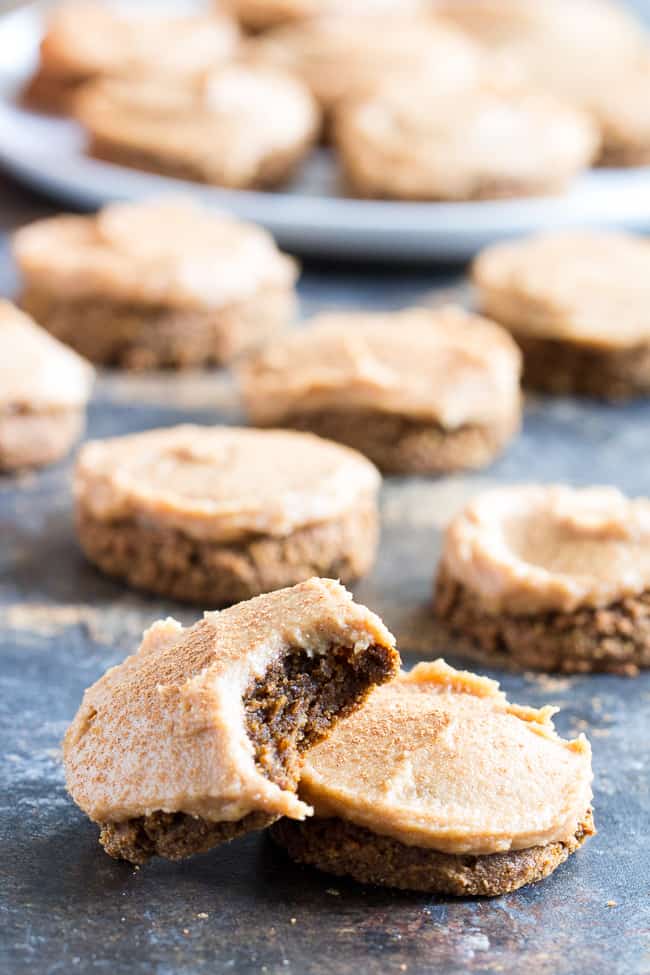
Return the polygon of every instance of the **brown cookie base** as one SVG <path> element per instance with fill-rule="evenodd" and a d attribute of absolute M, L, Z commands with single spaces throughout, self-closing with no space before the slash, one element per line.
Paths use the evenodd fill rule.
<path fill-rule="evenodd" d="M 513 336 L 522 350 L 524 358 L 523 384 L 532 389 L 555 394 L 576 394 L 616 401 L 650 395 L 650 342 L 627 348 L 604 348 L 554 339 L 538 338 L 514 332 Z"/>
<path fill-rule="evenodd" d="M 379 531 L 377 510 L 374 502 L 364 502 L 337 519 L 301 528 L 285 537 L 255 536 L 241 542 L 227 544 L 198 540 L 171 528 L 133 517 L 115 521 L 103 521 L 94 517 L 80 501 L 77 513 L 78 538 L 88 559 L 109 575 L 123 580 L 136 588 L 207 607 L 219 607 L 253 597 L 261 593 L 294 585 L 313 576 L 336 578 L 347 583 L 365 574 L 374 563 Z"/>
<path fill-rule="evenodd" d="M 506 614 L 492 614 L 483 609 L 476 596 L 442 569 L 436 579 L 434 597 L 434 612 L 453 641 L 453 646 L 448 648 L 499 666 L 511 666 L 548 672 L 572 673 L 607 672 L 635 676 L 641 668 L 650 667 L 650 590 L 601 609 L 583 608 L 570 613 L 550 612 L 537 615 L 517 616 Z"/>
<path fill-rule="evenodd" d="M 311 819 L 300 823 L 281 818 L 271 829 L 271 835 L 276 842 L 285 848 L 292 859 L 338 876 L 349 876 L 362 883 L 444 895 L 461 896 L 498 896 L 543 879 L 549 875 L 583 844 L 586 838 L 594 833 L 592 813 L 588 810 L 574 838 L 569 843 L 554 843 L 518 851 L 486 855 L 458 855 L 441 853 L 430 849 L 406 845 L 392 838 L 380 835 L 341 819 Z"/>
<path fill-rule="evenodd" d="M 84 84 L 84 78 L 64 79 L 48 72 L 39 67 L 27 84 L 22 93 L 22 100 L 26 107 L 49 114 L 62 115 L 69 114 L 73 111 L 75 99 Z"/>
<path fill-rule="evenodd" d="M 238 177 L 227 164 L 221 168 L 215 156 L 209 153 L 185 159 L 166 157 L 151 147 L 130 145 L 122 142 L 116 134 L 93 129 L 90 124 L 90 139 L 88 154 L 98 159 L 130 168 L 192 182 L 196 182 L 234 189 L 268 189 L 278 187 L 290 180 L 316 140 L 316 133 L 310 133 L 290 148 L 283 150 L 276 150 L 260 160 L 255 171 L 243 173 Z"/>
<path fill-rule="evenodd" d="M 384 472 L 399 474 L 432 474 L 484 467 L 497 458 L 520 429 L 521 415 L 519 406 L 515 413 L 490 426 L 474 424 L 463 426 L 455 430 L 447 430 L 437 424 L 408 417 L 366 410 L 323 410 L 292 414 L 282 419 L 282 425 L 303 431 L 308 431 L 353 447 L 367 456 Z"/>
<path fill-rule="evenodd" d="M 302 752 L 327 737 L 335 722 L 356 710 L 373 688 L 394 674 L 399 664 L 397 652 L 389 648 L 372 645 L 360 654 L 349 647 L 333 647 L 323 657 L 311 657 L 301 648 L 290 649 L 282 660 L 273 664 L 263 677 L 251 683 L 243 698 L 248 734 L 254 746 L 256 763 L 266 776 L 284 789 L 295 791 L 299 779 Z M 237 822 L 211 822 L 179 812 L 169 813 L 160 812 L 119 823 L 111 822 L 101 824 L 100 842 L 110 856 L 142 864 L 155 855 L 177 860 L 202 852 L 252 830 L 263 829 L 278 818 L 261 811 L 253 811 Z"/>
<path fill-rule="evenodd" d="M 65 456 L 82 433 L 85 423 L 84 411 L 78 409 L 68 409 L 49 412 L 0 412 L 0 473 L 24 468 L 45 466 L 58 460 Z"/>
<path fill-rule="evenodd" d="M 91 361 L 101 365 L 137 370 L 161 368 L 182 368 L 226 364 L 239 355 L 262 343 L 291 323 L 295 310 L 295 297 L 292 291 L 268 289 L 246 300 L 215 310 L 174 309 L 162 306 L 133 304 L 105 299 L 64 299 L 29 288 L 21 297 L 22 308 L 52 334 Z"/>

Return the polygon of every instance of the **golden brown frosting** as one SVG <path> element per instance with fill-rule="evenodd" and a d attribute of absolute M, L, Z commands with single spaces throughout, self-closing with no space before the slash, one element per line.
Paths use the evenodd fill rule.
<path fill-rule="evenodd" d="M 240 38 L 238 29 L 232 18 L 222 12 L 182 16 L 138 15 L 118 11 L 106 4 L 91 2 L 67 2 L 56 7 L 51 16 L 41 46 L 42 69 L 49 75 L 72 81 L 104 76 L 121 77 L 155 77 L 179 80 L 185 80 L 232 57 L 238 49 Z"/>
<path fill-rule="evenodd" d="M 255 533 L 284 537 L 300 527 L 335 519 L 376 494 L 381 479 L 375 467 L 356 451 L 309 434 L 277 430 L 264 431 L 231 427 L 202 427 L 185 425 L 88 443 L 80 450 L 75 477 L 75 496 L 97 519 L 110 520 L 131 516 L 154 519 L 196 538 L 229 542 Z"/>
<path fill-rule="evenodd" d="M 474 593 L 488 612 L 520 615 L 544 613 L 549 611 L 572 612 L 582 607 L 603 607 L 629 596 L 637 595 L 650 587 L 650 499 L 629 499 L 612 487 L 575 488 L 564 486 L 520 485 L 494 489 L 478 496 L 450 523 L 445 536 L 441 564 L 445 571 Z"/>
<path fill-rule="evenodd" d="M 163 84 L 155 79 L 97 81 L 84 86 L 75 103 L 75 114 L 96 140 L 103 141 L 174 164 L 181 170 L 201 169 L 206 180 L 227 186 L 247 186 L 257 181 L 264 162 L 306 150 L 317 135 L 320 120 L 318 108 L 306 85 L 289 74 L 270 67 L 234 63 L 210 71 L 193 84 Z"/>
<path fill-rule="evenodd" d="M 606 347 L 622 347 L 633 346 L 650 338 L 650 244 L 645 238 L 617 232 L 583 232 L 546 234 L 508 243 L 496 244 L 486 249 L 475 262 L 473 274 L 483 311 L 515 332 Z"/>
<path fill-rule="evenodd" d="M 510 705 L 496 682 L 469 673 L 456 671 L 440 660 L 422 664 L 373 692 L 364 708 L 338 724 L 331 736 L 308 754 L 300 785 L 300 795 L 322 817 L 335 816 L 409 845 L 434 849 L 444 853 L 483 855 L 566 841 L 573 837 L 591 801 L 591 750 L 584 736 L 569 742 L 557 736 L 551 719 L 556 709 L 548 707 L 538 710 Z"/>
<path fill-rule="evenodd" d="M 93 368 L 76 353 L 51 336 L 8 301 L 0 300 L 0 411 L 54 412 L 58 410 L 83 407 L 89 398 L 94 376 Z"/>
<path fill-rule="evenodd" d="M 111 204 L 92 216 L 60 216 L 36 222 L 18 231 L 13 237 L 13 252 L 27 286 L 65 297 L 107 297 L 119 300 L 161 304 L 189 308 L 216 308 L 252 296 L 266 288 L 292 288 L 298 273 L 295 261 L 279 252 L 271 236 L 257 226 L 236 220 L 228 215 L 203 210 L 186 199 L 169 199 L 139 204 Z"/>
<path fill-rule="evenodd" d="M 253 422 L 280 425 L 290 414 L 325 409 L 365 409 L 429 419 L 451 430 L 471 422 L 485 423 L 505 414 L 511 415 L 519 400 L 520 353 L 508 334 L 492 323 L 453 306 L 434 310 L 414 309 L 388 314 L 340 312 L 320 315 L 306 327 L 281 338 L 242 365 L 240 373 L 246 404 Z"/>
<path fill-rule="evenodd" d="M 211 821 L 236 821 L 255 810 L 302 819 L 312 810 L 291 792 L 271 782 L 255 764 L 253 745 L 247 734 L 242 698 L 251 682 L 264 676 L 266 669 L 290 649 L 301 648 L 311 655 L 327 654 L 334 643 L 361 653 L 374 643 L 394 647 L 394 639 L 377 616 L 353 602 L 350 594 L 335 581 L 314 578 L 297 586 L 264 595 L 219 612 L 206 613 L 203 620 L 186 629 L 171 618 L 153 624 L 145 633 L 139 650 L 89 688 L 63 743 L 67 788 L 77 804 L 95 821 L 119 821 L 159 811 L 187 813 Z"/>
<path fill-rule="evenodd" d="M 476 82 L 484 65 L 479 49 L 459 32 L 433 18 L 405 13 L 372 18 L 350 16 L 324 17 L 280 28 L 265 35 L 250 46 L 251 54 L 262 61 L 294 71 L 302 78 L 325 107 L 331 108 L 343 97 L 373 89 L 377 83 L 415 75 L 421 79 L 420 86 L 428 85 L 437 92 Z"/>
<path fill-rule="evenodd" d="M 600 145 L 597 130 L 587 115 L 547 94 L 501 86 L 473 85 L 441 92 L 412 82 L 395 86 L 381 85 L 372 94 L 344 105 L 337 119 L 337 138 L 344 155 L 346 169 L 353 183 L 369 195 L 459 200 L 518 192 L 537 192 L 560 187 L 593 161 Z"/>

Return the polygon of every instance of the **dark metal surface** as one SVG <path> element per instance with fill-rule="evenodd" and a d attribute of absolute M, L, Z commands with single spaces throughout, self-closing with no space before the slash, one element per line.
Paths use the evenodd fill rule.
<path fill-rule="evenodd" d="M 551 678 L 526 674 L 498 675 L 514 701 L 536 705 L 553 701 L 564 709 L 557 722 L 562 733 L 588 732 L 594 748 L 597 837 L 544 883 L 497 900 L 452 901 L 366 888 L 294 866 L 259 834 L 179 865 L 157 861 L 139 870 L 110 860 L 97 845 L 97 832 L 65 795 L 57 746 L 86 686 L 135 647 L 143 626 L 169 612 L 189 623 L 195 611 L 135 594 L 103 578 L 83 561 L 76 547 L 71 520 L 69 462 L 38 474 L 0 479 L 0 893 L 2 898 L 0 971 L 18 975 L 80 972 L 179 975 L 268 973 L 272 975 L 504 972 L 534 971 L 536 975 L 650 973 L 650 791 L 648 787 L 650 674 L 634 680 L 611 677 Z M 482 474 L 441 479 L 390 480 L 383 494 L 384 538 L 376 571 L 355 589 L 358 597 L 380 613 L 396 634 L 407 665 L 430 655 L 435 638 L 428 603 L 441 526 L 474 491 L 497 482 L 527 480 L 614 483 L 633 493 L 650 493 L 650 404 L 613 408 L 538 400 L 528 402 L 524 432 L 503 460 Z M 236 398 L 226 377 L 108 377 L 101 379 L 90 411 L 89 434 L 103 436 L 188 420 L 234 422 L 238 417 Z M 454 281 L 452 274 L 311 268 L 304 275 L 302 293 L 306 311 L 325 305 L 393 305 L 426 299 L 432 287 Z M 28 209 L 16 190 L 0 190 L 0 211 L 7 226 Z M 3 292 L 13 285 L 7 261 L 1 267 Z"/>

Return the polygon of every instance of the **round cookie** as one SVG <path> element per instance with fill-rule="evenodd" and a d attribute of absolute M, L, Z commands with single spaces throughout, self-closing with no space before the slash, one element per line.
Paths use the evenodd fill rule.
<path fill-rule="evenodd" d="M 344 16 L 323 17 L 278 28 L 250 44 L 251 55 L 258 61 L 288 70 L 301 78 L 310 89 L 330 121 L 337 106 L 350 97 L 374 90 L 379 83 L 391 85 L 405 78 L 417 77 L 420 87 L 428 85 L 437 92 L 455 91 L 461 86 L 475 84 L 482 75 L 485 60 L 479 48 L 458 31 L 430 16 L 389 13 L 382 17 Z"/>
<path fill-rule="evenodd" d="M 282 820 L 272 828 L 272 835 L 297 861 L 366 883 L 456 896 L 501 895 L 548 876 L 594 832 L 591 811 L 591 752 L 584 735 L 573 741 L 562 740 L 554 731 L 551 707 L 536 710 L 510 704 L 496 682 L 451 668 L 441 661 L 419 665 L 374 692 L 362 709 L 339 724 L 328 740 L 308 753 L 298 794 L 314 807 L 315 817 L 300 823 Z"/>
<path fill-rule="evenodd" d="M 435 473 L 484 466 L 494 459 L 517 432 L 521 423 L 520 356 L 508 334 L 494 324 L 453 306 L 435 310 L 417 309 L 381 314 L 346 312 L 323 314 L 303 329 L 291 333 L 241 363 L 239 377 L 249 418 L 258 426 L 281 426 L 308 430 L 359 449 L 384 471 L 395 473 Z"/>
<path fill-rule="evenodd" d="M 486 84 L 444 91 L 416 80 L 397 85 L 380 85 L 371 93 L 343 104 L 336 116 L 335 136 L 346 181 L 352 192 L 362 197 L 410 200 L 460 201 L 554 194 L 564 190 L 574 177 L 593 162 L 600 145 L 597 130 L 587 115 L 549 94 Z"/>
<path fill-rule="evenodd" d="M 332 580 L 311 579 L 301 585 L 257 598 L 218 613 L 205 613 L 203 620 L 186 629 L 172 619 L 157 622 L 146 631 L 138 651 L 108 672 L 85 692 L 83 702 L 66 735 L 63 749 L 67 788 L 75 802 L 101 829 L 100 841 L 110 855 L 140 864 L 156 854 L 174 860 L 198 853 L 252 829 L 262 828 L 282 815 L 301 819 L 312 811 L 295 795 L 303 753 L 328 735 L 335 723 L 359 706 L 372 688 L 393 676 L 400 665 L 393 638 L 377 616 L 353 602 L 349 593 Z"/>
<path fill-rule="evenodd" d="M 175 368 L 227 363 L 287 326 L 294 316 L 297 267 L 293 260 L 279 252 L 271 237 L 262 229 L 222 214 L 203 211 L 186 200 L 170 200 L 139 204 L 112 204 L 93 216 L 60 216 L 35 222 L 14 234 L 12 250 L 23 279 L 22 305 L 53 334 L 96 363 L 132 369 Z"/>
<path fill-rule="evenodd" d="M 85 408 L 90 395 L 94 376 L 92 368 L 75 353 L 54 339 L 8 301 L 0 301 L 0 472 L 49 464 L 65 456 L 85 426 Z"/>
<path fill-rule="evenodd" d="M 524 384 L 542 391 L 561 394 L 575 393 L 615 400 L 650 394 L 650 321 L 647 310 L 650 299 L 650 243 L 644 237 L 616 232 L 583 231 L 570 233 L 553 233 L 492 245 L 482 252 L 474 263 L 473 272 L 480 310 L 510 330 L 524 353 Z"/>
<path fill-rule="evenodd" d="M 581 107 L 591 115 L 602 133 L 602 154 L 599 162 L 609 165 L 645 165 L 650 157 L 650 109 L 647 94 L 650 69 L 650 36 L 624 4 L 600 0 L 547 0 L 537 3 L 524 0 L 440 0 L 437 10 L 492 52 L 505 57 L 533 84 Z"/>
<path fill-rule="evenodd" d="M 90 154 L 106 161 L 185 180 L 238 189 L 274 187 L 287 181 L 317 139 L 320 125 L 319 111 L 308 89 L 296 78 L 278 70 L 260 65 L 233 64 L 212 70 L 192 84 L 162 84 L 154 79 L 124 79 L 97 81 L 84 86 L 75 102 L 75 115 L 88 132 Z"/>
<path fill-rule="evenodd" d="M 477 497 L 451 521 L 446 533 L 434 593 L 434 608 L 447 636 L 452 635 L 457 649 L 499 664 L 551 672 L 580 673 L 595 671 L 635 675 L 640 667 L 650 667 L 650 500 L 630 500 L 613 488 L 582 488 L 528 485 L 498 488 Z"/>
<path fill-rule="evenodd" d="M 240 35 L 235 21 L 222 11 L 184 16 L 139 15 L 113 9 L 108 4 L 93 2 L 65 2 L 51 10 L 40 48 L 39 66 L 26 91 L 27 101 L 45 110 L 65 111 L 71 108 L 79 88 L 88 81 L 110 77 L 157 79 L 167 83 L 186 83 L 204 71 L 232 58 L 239 48 Z"/>
<path fill-rule="evenodd" d="M 392 13 L 414 12 L 426 9 L 425 0 L 226 0 L 227 7 L 247 30 L 255 32 L 276 27 L 282 24 L 325 16 L 352 16 L 365 15 L 380 16 Z M 223 4 L 219 2 L 219 8 L 223 10 Z"/>
<path fill-rule="evenodd" d="M 187 425 L 88 443 L 80 450 L 75 477 L 76 520 L 79 539 L 88 559 L 109 575 L 120 578 L 135 587 L 206 606 L 220 606 L 302 581 L 316 574 L 348 581 L 364 575 L 374 562 L 378 537 L 377 493 L 380 479 L 377 471 L 364 457 L 349 449 L 303 433 L 218 427 L 196 427 Z"/>

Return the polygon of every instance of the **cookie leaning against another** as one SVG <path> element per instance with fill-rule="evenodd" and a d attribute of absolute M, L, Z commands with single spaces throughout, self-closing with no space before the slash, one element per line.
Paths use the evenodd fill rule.
<path fill-rule="evenodd" d="M 39 66 L 25 93 L 28 103 L 45 110 L 64 111 L 71 109 L 75 96 L 83 84 L 103 77 L 152 78 L 165 83 L 184 83 L 206 70 L 232 58 L 239 48 L 240 33 L 233 19 L 217 8 L 212 13 L 183 16 L 141 16 L 117 11 L 105 3 L 87 2 L 66 2 L 57 6 L 50 14 L 40 48 Z"/>
<path fill-rule="evenodd" d="M 411 200 L 460 201 L 554 194 L 564 191 L 573 179 L 594 161 L 599 147 L 598 131 L 586 114 L 546 93 L 485 84 L 441 91 L 416 76 L 412 81 L 394 85 L 380 85 L 369 94 L 343 102 L 335 118 L 335 141 L 339 150 L 345 178 L 352 192 L 362 197 Z"/>
<path fill-rule="evenodd" d="M 242 362 L 238 373 L 250 421 L 261 426 L 282 426 L 312 431 L 360 450 L 384 471 L 396 473 L 434 473 L 484 466 L 495 458 L 517 432 L 521 423 L 520 354 L 507 333 L 492 323 L 457 308 L 413 309 L 390 314 L 352 313 L 323 314 L 304 328 L 282 338 Z"/>
<path fill-rule="evenodd" d="M 379 531 L 377 497 L 381 477 L 366 458 L 345 447 L 302 433 L 188 425 L 87 443 L 79 453 L 75 476 L 76 522 L 80 542 L 89 560 L 106 572 L 138 588 L 204 606 L 217 607 L 302 581 L 316 574 L 349 581 L 365 574 L 374 562 Z"/>
<path fill-rule="evenodd" d="M 554 708 L 531 709 L 510 704 L 496 682 L 465 672 L 454 671 L 442 661 L 420 665 L 375 691 L 362 709 L 339 724 L 328 740 L 308 753 L 299 788 L 300 797 L 314 806 L 315 816 L 299 824 L 283 818 L 272 828 L 271 835 L 288 850 L 290 857 L 334 874 L 384 886 L 458 896 L 500 895 L 547 877 L 594 832 L 591 810 L 591 751 L 585 737 L 566 742 L 556 734 L 551 719 Z"/>
<path fill-rule="evenodd" d="M 650 667 L 650 499 L 629 499 L 613 488 L 574 489 L 566 486 L 523 485 L 493 489 L 477 497 L 451 521 L 446 533 L 434 593 L 434 610 L 444 629 L 445 646 L 452 635 L 455 649 L 500 665 L 563 673 L 608 672 L 635 675 L 640 667 Z"/>
<path fill-rule="evenodd" d="M 72 351 L 57 341 L 9 302 L 0 300 L 0 472 L 52 463 L 65 455 L 82 432 L 85 422 L 85 408 L 90 395 L 94 374 L 91 366 Z"/>
<path fill-rule="evenodd" d="M 575 393 L 615 400 L 650 394 L 650 243 L 646 238 L 620 232 L 576 231 L 541 235 L 490 246 L 477 257 L 472 272 L 481 311 L 510 330 L 524 353 L 524 384 L 536 389 L 557 394 Z"/>
<path fill-rule="evenodd" d="M 185 180 L 238 189 L 267 188 L 286 183 L 316 141 L 320 127 L 319 109 L 305 84 L 288 73 L 259 65 L 231 64 L 212 70 L 190 84 L 162 84 L 154 79 L 125 79 L 98 81 L 83 87 L 76 100 L 74 114 L 88 132 L 90 155 L 109 162 Z"/>
<path fill-rule="evenodd" d="M 90 687 L 63 743 L 67 787 L 75 802 L 101 827 L 100 841 L 110 855 L 140 864 L 156 854 L 174 860 L 201 852 L 251 830 L 262 828 L 282 815 L 301 819 L 312 811 L 295 795 L 303 753 L 328 735 L 336 722 L 360 705 L 371 689 L 394 675 L 400 663 L 393 639 L 378 617 L 359 604 L 335 581 L 312 579 L 300 585 L 246 602 L 219 613 L 206 613 L 202 621 L 186 629 L 172 619 L 157 622 L 145 632 L 140 649 Z"/>
<path fill-rule="evenodd" d="M 134 369 L 225 364 L 287 326 L 294 316 L 296 300 L 294 286 L 298 271 L 295 261 L 279 252 L 272 238 L 262 229 L 222 214 L 205 211 L 183 199 L 137 204 L 112 204 L 92 216 L 60 216 L 35 222 L 14 234 L 13 252 L 24 282 L 20 303 L 53 334 L 96 363 Z"/>

